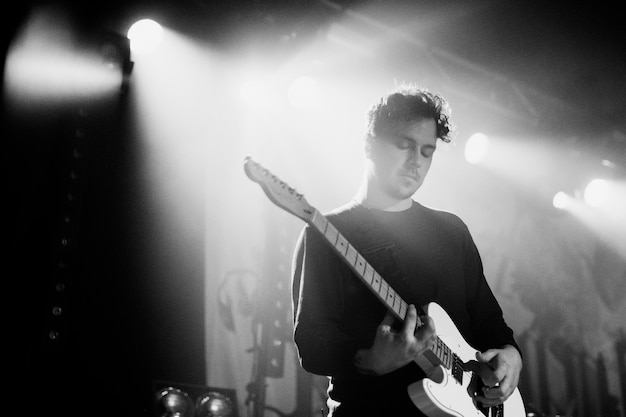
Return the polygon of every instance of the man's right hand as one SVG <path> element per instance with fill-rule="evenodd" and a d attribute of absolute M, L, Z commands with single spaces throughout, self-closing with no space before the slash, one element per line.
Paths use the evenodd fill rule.
<path fill-rule="evenodd" d="M 394 318 L 389 312 L 378 327 L 372 348 L 358 350 L 354 359 L 354 364 L 359 372 L 372 375 L 383 375 L 399 369 L 414 360 L 416 356 L 426 349 L 431 349 L 435 346 L 437 337 L 434 322 L 429 316 L 422 317 L 423 324 L 418 327 L 418 318 L 416 309 L 414 305 L 409 305 L 402 328 L 398 331 L 392 330 Z"/>

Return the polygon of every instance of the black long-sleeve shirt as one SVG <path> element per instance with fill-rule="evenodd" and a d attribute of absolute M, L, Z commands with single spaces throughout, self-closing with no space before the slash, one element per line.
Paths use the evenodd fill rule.
<path fill-rule="evenodd" d="M 503 320 L 502 311 L 484 277 L 481 259 L 467 227 L 455 214 L 431 209 L 414 202 L 410 209 L 399 212 L 386 212 L 351 203 L 325 216 L 406 302 L 420 307 L 432 301 L 441 305 L 451 318 L 467 343 L 481 351 L 510 344 L 517 347 L 512 331 Z M 357 349 L 372 347 L 376 329 L 386 313 L 386 308 L 333 250 L 324 237 L 311 226 L 305 226 L 294 253 L 293 276 L 294 336 L 302 366 L 310 372 L 331 377 L 328 394 L 331 400 L 341 404 L 334 415 L 387 415 L 404 412 L 421 415 L 405 393 L 408 384 L 425 376 L 415 362 L 384 376 L 371 376 L 358 373 L 352 362 Z"/>

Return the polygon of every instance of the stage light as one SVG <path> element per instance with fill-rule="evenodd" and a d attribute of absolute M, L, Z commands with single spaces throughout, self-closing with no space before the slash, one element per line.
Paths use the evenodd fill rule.
<path fill-rule="evenodd" d="M 108 96 L 120 87 L 132 69 L 128 41 L 123 35 L 102 32 L 84 33 L 75 28 L 70 20 L 47 10 L 34 12 L 16 34 L 15 40 L 8 50 L 4 78 L 7 94 L 17 105 L 24 105 L 29 111 L 43 105 L 54 107 L 55 112 L 60 109 L 57 104 L 70 105 L 82 100 Z"/>
<path fill-rule="evenodd" d="M 467 141 L 465 148 L 465 158 L 469 163 L 474 164 L 478 164 L 482 162 L 486 159 L 489 149 L 489 139 L 485 134 L 481 133 L 476 133 L 471 135 Z"/>
<path fill-rule="evenodd" d="M 603 179 L 593 179 L 586 187 L 584 193 L 584 199 L 587 204 L 593 207 L 598 207 L 602 205 L 606 200 L 608 196 L 609 190 L 608 183 Z"/>
<path fill-rule="evenodd" d="M 179 383 L 171 381 L 153 381 L 153 391 L 156 397 L 156 408 L 151 408 L 150 416 L 161 417 L 238 417 L 239 415 L 236 391 L 231 389 Z"/>
<path fill-rule="evenodd" d="M 188 394 L 180 389 L 172 387 L 167 387 L 160 390 L 157 394 L 157 412 L 159 417 L 194 417 L 194 404 Z"/>
<path fill-rule="evenodd" d="M 310 77 L 304 76 L 298 78 L 292 82 L 288 92 L 288 97 L 290 104 L 296 108 L 305 109 L 314 107 L 319 102 L 319 87 L 317 81 Z"/>
<path fill-rule="evenodd" d="M 568 196 L 565 192 L 561 191 L 559 191 L 554 195 L 553 202 L 553 206 L 558 209 L 564 209 L 566 208 L 569 201 L 569 197 Z"/>
<path fill-rule="evenodd" d="M 150 19 L 143 19 L 133 24 L 128 31 L 127 37 L 130 39 L 130 45 L 132 53 L 143 54 L 147 54 L 155 51 L 158 47 L 161 41 L 163 33 L 163 29 L 160 24 Z"/>
<path fill-rule="evenodd" d="M 198 398 L 196 402 L 196 412 L 195 417 L 234 417 L 233 410 L 234 412 L 234 406 L 230 398 L 223 394 L 215 391 L 209 391 Z"/>

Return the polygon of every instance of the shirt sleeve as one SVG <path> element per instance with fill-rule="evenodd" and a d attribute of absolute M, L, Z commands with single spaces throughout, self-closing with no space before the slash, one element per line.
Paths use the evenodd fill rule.
<path fill-rule="evenodd" d="M 354 374 L 353 357 L 359 347 L 358 341 L 341 327 L 344 307 L 342 283 L 346 268 L 334 253 L 321 234 L 307 225 L 299 237 L 294 254 L 292 269 L 292 293 L 294 321 L 294 339 L 302 367 L 309 372 L 320 375 L 345 375 Z"/>
<path fill-rule="evenodd" d="M 480 254 L 466 226 L 466 247 L 467 295 L 466 305 L 470 313 L 472 333 L 474 337 L 474 346 L 481 351 L 492 348 L 500 348 L 506 345 L 512 345 L 521 351 L 514 337 L 513 331 L 507 324 L 504 319 L 502 310 L 486 280 Z"/>

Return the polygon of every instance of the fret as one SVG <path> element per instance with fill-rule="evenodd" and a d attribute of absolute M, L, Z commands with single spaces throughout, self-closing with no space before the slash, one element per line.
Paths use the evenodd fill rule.
<path fill-rule="evenodd" d="M 449 370 L 452 366 L 450 353 L 451 353 L 449 348 L 448 347 L 442 340 L 438 338 L 437 341 L 437 355 L 440 359 L 441 363 Z"/>
<path fill-rule="evenodd" d="M 446 347 L 441 340 L 442 339 L 439 339 L 440 343 L 440 355 L 442 363 L 445 363 L 446 349 Z"/>
<path fill-rule="evenodd" d="M 402 300 L 401 299 L 399 313 L 400 319 L 404 320 L 406 316 L 408 308 L 408 304 Z"/>
<path fill-rule="evenodd" d="M 367 262 L 363 276 L 364 279 L 366 283 L 370 285 L 370 287 L 373 287 L 374 283 L 374 278 L 375 272 L 372 266 L 368 263 Z"/>
<path fill-rule="evenodd" d="M 339 234 L 339 233 L 336 228 L 332 225 L 329 221 L 326 230 L 324 234 L 328 241 L 334 246 L 335 246 L 336 241 Z"/>
<path fill-rule="evenodd" d="M 400 310 L 402 302 L 402 300 L 400 296 L 394 291 L 394 296 L 393 309 L 401 318 Z"/>
<path fill-rule="evenodd" d="M 382 280 L 381 279 L 381 284 L 380 286 L 379 293 L 382 298 L 386 303 L 387 300 L 387 295 L 389 288 L 389 287 L 386 281 Z"/>
<path fill-rule="evenodd" d="M 441 339 L 437 339 L 437 342 L 435 348 L 435 353 L 438 358 L 439 358 L 440 362 L 443 362 L 441 352 Z"/>
<path fill-rule="evenodd" d="M 320 212 L 316 210 L 314 214 L 313 220 L 312 222 L 315 227 L 323 234 L 325 234 L 327 226 L 329 223 L 327 219 Z"/>
<path fill-rule="evenodd" d="M 380 291 L 382 279 L 380 275 L 376 272 L 374 270 L 374 274 L 372 283 L 372 287 L 376 292 L 380 294 Z"/>
<path fill-rule="evenodd" d="M 395 311 L 394 306 L 395 301 L 397 293 L 396 295 L 396 293 L 393 289 L 388 286 L 387 300 L 387 304 Z"/>
<path fill-rule="evenodd" d="M 338 233 L 338 235 L 336 241 L 335 246 L 341 255 L 346 256 L 348 247 L 348 243 L 344 236 Z"/>
<path fill-rule="evenodd" d="M 443 354 L 443 358 L 444 366 L 449 369 L 450 367 L 450 353 L 449 349 L 445 348 L 444 349 Z"/>
<path fill-rule="evenodd" d="M 356 267 L 356 262 L 358 253 L 352 245 L 348 244 L 347 251 L 345 255 L 345 258 L 349 264 L 350 265 Z"/>
<path fill-rule="evenodd" d="M 356 272 L 362 277 L 365 278 L 365 272 L 367 263 L 365 259 L 355 250 L 356 256 L 356 260 L 354 264 Z"/>

